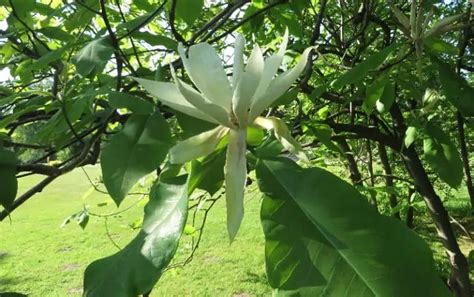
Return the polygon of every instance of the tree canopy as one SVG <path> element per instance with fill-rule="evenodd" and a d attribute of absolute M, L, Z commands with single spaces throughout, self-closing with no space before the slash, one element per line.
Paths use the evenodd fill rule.
<path fill-rule="evenodd" d="M 441 192 L 466 187 L 474 207 L 474 190 L 471 174 L 474 104 L 474 70 L 472 1 L 277 0 L 0 0 L 0 71 L 8 74 L 0 84 L 0 221 L 14 216 L 15 210 L 62 175 L 87 164 L 100 164 L 104 186 L 118 207 L 141 179 L 151 174 L 153 181 L 139 234 L 120 252 L 92 263 L 84 273 L 84 296 L 147 296 L 174 256 L 190 209 L 197 206 L 189 198 L 201 190 L 214 200 L 226 191 L 229 236 L 235 238 L 243 213 L 243 187 L 255 181 L 263 195 L 261 214 L 265 243 L 268 284 L 280 295 L 331 296 L 471 296 L 468 261 L 459 246 Z M 411 227 L 415 199 L 423 200 L 451 265 L 451 274 L 445 285 L 435 271 L 431 252 L 425 242 L 400 221 L 404 218 Z M 25 193 L 16 193 L 20 179 L 33 173 L 45 177 Z M 82 226 L 88 225 L 87 209 L 75 215 Z"/>

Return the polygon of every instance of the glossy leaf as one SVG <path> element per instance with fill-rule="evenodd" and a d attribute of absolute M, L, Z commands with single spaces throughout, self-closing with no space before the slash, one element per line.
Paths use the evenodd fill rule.
<path fill-rule="evenodd" d="M 356 296 L 381 296 L 388 297 L 411 296 L 421 296 L 446 297 L 450 295 L 448 290 L 436 273 L 430 249 L 420 237 L 394 219 L 380 215 L 354 187 L 330 173 L 320 168 L 302 169 L 289 159 L 282 158 L 273 160 L 260 160 L 257 166 L 257 176 L 260 188 L 265 196 L 262 208 L 262 222 L 266 240 L 266 258 L 267 276 L 272 287 L 276 289 L 276 296 L 328 296 L 333 297 Z"/>
<path fill-rule="evenodd" d="M 363 102 L 362 107 L 367 114 L 370 114 L 377 103 L 382 97 L 386 85 L 388 81 L 388 79 L 386 76 L 382 76 L 374 81 L 372 84 L 367 87 L 366 92 L 366 97 Z"/>
<path fill-rule="evenodd" d="M 101 164 L 104 183 L 112 199 L 119 205 L 129 191 L 139 179 L 157 169 L 164 159 L 168 151 L 172 144 L 171 132 L 167 123 L 160 113 L 157 112 L 151 115 L 132 115 L 128 120 L 123 130 L 114 135 L 109 144 L 104 147 L 101 156 Z"/>
<path fill-rule="evenodd" d="M 18 186 L 16 175 L 16 162 L 17 162 L 15 153 L 9 150 L 5 149 L 0 146 L 0 205 L 7 209 L 11 206 L 17 194 Z"/>
<path fill-rule="evenodd" d="M 372 55 L 362 62 L 358 64 L 353 68 L 345 73 L 341 76 L 332 84 L 335 89 L 339 89 L 348 84 L 357 83 L 364 79 L 370 71 L 375 69 L 382 64 L 385 60 L 399 45 L 393 43 L 392 45 Z"/>
<path fill-rule="evenodd" d="M 151 102 L 135 96 L 126 93 L 118 92 L 110 92 L 108 96 L 110 106 L 113 108 L 126 108 L 136 114 L 149 114 L 154 112 L 154 104 Z"/>
<path fill-rule="evenodd" d="M 417 132 L 417 128 L 413 126 L 409 126 L 406 130 L 405 132 L 404 143 L 406 147 L 410 147 L 412 143 L 416 140 Z"/>
<path fill-rule="evenodd" d="M 121 297 L 134 297 L 146 293 L 152 289 L 175 254 L 187 217 L 188 202 L 186 177 L 182 176 L 164 183 L 162 182 L 154 185 L 150 194 L 150 200 L 146 206 L 142 228 L 138 235 L 125 247 L 114 255 L 95 261 L 87 267 L 84 277 L 84 297 L 108 296 Z"/>
<path fill-rule="evenodd" d="M 190 194 L 197 188 L 207 191 L 211 195 L 215 194 L 222 186 L 224 181 L 224 172 L 223 170 L 225 162 L 225 149 L 221 149 L 214 152 L 201 160 L 193 160 L 191 164 L 191 168 L 189 180 L 189 192 Z"/>
<path fill-rule="evenodd" d="M 77 72 L 84 77 L 90 77 L 102 72 L 106 64 L 110 58 L 113 52 L 113 48 L 110 42 L 109 38 L 104 37 L 93 40 L 80 50 L 73 59 Z"/>
<path fill-rule="evenodd" d="M 182 19 L 188 26 L 192 26 L 201 13 L 204 5 L 204 0 L 178 0 L 176 6 L 176 15 L 177 17 Z"/>
<path fill-rule="evenodd" d="M 383 92 L 381 96 L 377 101 L 376 103 L 376 107 L 377 111 L 381 113 L 387 112 L 391 109 L 390 108 L 395 100 L 395 87 L 393 83 L 389 82 L 387 82 L 384 88 Z"/>
<path fill-rule="evenodd" d="M 446 65 L 441 62 L 438 63 L 439 79 L 440 83 L 446 97 L 463 115 L 468 116 L 474 116 L 474 90 L 463 78 L 458 75 L 453 71 Z"/>
<path fill-rule="evenodd" d="M 426 160 L 440 178 L 450 186 L 454 188 L 458 187 L 461 183 L 463 175 L 462 161 L 455 145 L 451 139 L 440 127 L 430 121 L 426 126 L 426 130 L 427 138 L 425 138 L 423 148 L 424 152 L 424 156 Z"/>

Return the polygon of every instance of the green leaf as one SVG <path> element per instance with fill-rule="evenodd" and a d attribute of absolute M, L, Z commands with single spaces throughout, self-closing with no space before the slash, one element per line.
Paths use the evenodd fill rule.
<path fill-rule="evenodd" d="M 183 131 L 183 137 L 188 138 L 194 136 L 213 129 L 217 127 L 217 125 L 209 122 L 192 117 L 184 113 L 177 111 L 173 110 L 180 127 Z"/>
<path fill-rule="evenodd" d="M 125 247 L 114 255 L 95 261 L 87 267 L 84 277 L 84 297 L 108 296 L 121 297 L 134 297 L 146 293 L 152 289 L 175 254 L 187 217 L 188 202 L 186 177 L 182 176 L 166 183 L 161 182 L 153 186 L 150 195 L 150 200 L 146 206 L 142 228 L 138 235 Z"/>
<path fill-rule="evenodd" d="M 341 76 L 332 84 L 335 89 L 339 89 L 348 84 L 357 83 L 365 78 L 370 71 L 375 69 L 381 65 L 385 60 L 399 45 L 395 43 L 385 48 L 379 52 L 373 54 L 364 61 L 360 63 L 350 70 L 345 73 Z"/>
<path fill-rule="evenodd" d="M 295 88 L 286 92 L 277 99 L 275 101 L 271 106 L 275 106 L 274 107 L 282 105 L 286 105 L 290 103 L 297 98 L 298 92 L 299 92 L 298 88 Z"/>
<path fill-rule="evenodd" d="M 325 296 L 332 297 L 355 296 L 381 296 L 388 297 L 411 296 L 450 296 L 449 291 L 437 274 L 430 249 L 420 237 L 394 219 L 380 215 L 354 187 L 332 174 L 320 168 L 303 169 L 289 159 L 282 158 L 274 160 L 260 160 L 257 166 L 257 176 L 260 189 L 265 195 L 261 212 L 262 222 L 266 240 L 265 254 L 268 279 L 277 296 Z"/>
<path fill-rule="evenodd" d="M 25 71 L 29 71 L 38 70 L 46 67 L 51 63 L 53 62 L 61 59 L 62 55 L 68 48 L 67 46 L 66 46 L 50 52 L 49 52 L 33 62 L 32 64 L 26 67 Z"/>
<path fill-rule="evenodd" d="M 18 188 L 18 185 L 16 177 L 16 165 L 17 159 L 15 153 L 6 149 L 5 149 L 0 146 L 0 203 L 5 209 L 9 209 L 13 202 L 16 196 Z"/>
<path fill-rule="evenodd" d="M 376 108 L 378 112 L 382 113 L 387 112 L 389 111 L 392 105 L 395 100 L 395 87 L 393 83 L 389 82 L 386 83 L 383 93 L 379 100 L 377 100 L 376 104 Z"/>
<path fill-rule="evenodd" d="M 333 131 L 329 125 L 321 123 L 312 123 L 311 125 L 307 125 L 311 133 L 323 144 L 329 149 L 332 151 L 343 154 L 343 151 L 332 141 L 332 137 Z"/>
<path fill-rule="evenodd" d="M 157 35 L 147 32 L 143 32 L 137 31 L 132 34 L 132 36 L 136 38 L 144 41 L 148 43 L 153 46 L 157 46 L 161 45 L 171 50 L 177 50 L 177 47 L 178 43 L 174 40 L 163 35 Z"/>
<path fill-rule="evenodd" d="M 73 63 L 75 64 L 77 72 L 84 77 L 92 77 L 97 74 L 102 72 L 106 64 L 110 58 L 114 50 L 112 46 L 108 37 L 104 37 L 102 38 L 95 39 L 90 42 L 76 54 L 73 59 Z"/>
<path fill-rule="evenodd" d="M 178 0 L 176 6 L 176 17 L 177 17 L 183 20 L 187 25 L 191 27 L 194 23 L 194 22 L 200 15 L 203 9 L 204 5 L 204 0 Z"/>
<path fill-rule="evenodd" d="M 443 63 L 438 60 L 438 65 L 439 77 L 440 83 L 446 97 L 463 115 L 468 116 L 474 116 L 474 89 L 467 83 L 465 79 L 458 75 L 450 69 L 450 67 Z"/>
<path fill-rule="evenodd" d="M 258 146 L 261 144 L 262 144 L 264 138 L 264 134 L 263 130 L 257 127 L 252 126 L 248 126 L 250 127 L 247 127 L 247 137 L 246 141 L 247 145 L 252 146 Z"/>
<path fill-rule="evenodd" d="M 427 48 L 435 53 L 440 54 L 446 54 L 454 56 L 459 54 L 459 50 L 456 46 L 441 39 L 435 38 L 428 38 L 430 39 L 425 39 L 424 42 Z"/>
<path fill-rule="evenodd" d="M 417 127 L 411 126 L 409 126 L 405 132 L 404 143 L 407 148 L 411 146 L 411 145 L 416 139 L 417 131 Z"/>
<path fill-rule="evenodd" d="M 168 151 L 172 144 L 172 141 L 170 129 L 166 121 L 159 112 L 149 115 L 133 115 L 129 118 L 122 131 L 113 136 L 109 144 L 105 146 L 101 155 L 101 164 L 104 183 L 112 199 L 119 205 L 129 191 L 139 179 L 157 169 L 163 161 Z"/>
<path fill-rule="evenodd" d="M 44 35 L 49 38 L 67 42 L 72 40 L 74 37 L 70 34 L 65 31 L 64 31 L 59 27 L 45 27 L 38 30 L 40 32 Z"/>
<path fill-rule="evenodd" d="M 126 93 L 118 92 L 113 91 L 108 94 L 109 103 L 112 108 L 126 108 L 136 114 L 148 114 L 153 113 L 154 109 L 154 104 L 139 97 L 134 96 Z"/>
<path fill-rule="evenodd" d="M 382 76 L 374 81 L 372 84 L 367 87 L 366 92 L 366 96 L 363 102 L 362 107 L 367 114 L 370 114 L 378 101 L 381 99 L 384 92 L 385 87 L 388 81 L 388 77 L 386 76 Z"/>
<path fill-rule="evenodd" d="M 197 188 L 207 191 L 211 196 L 215 194 L 222 186 L 224 181 L 224 173 L 223 169 L 225 164 L 225 149 L 221 149 L 214 152 L 201 160 L 193 160 L 191 164 L 191 169 L 189 181 L 189 188 L 188 193 L 190 194 Z"/>
<path fill-rule="evenodd" d="M 454 188 L 458 187 L 461 184 L 463 175 L 463 167 L 461 159 L 455 145 L 449 136 L 438 126 L 432 122 L 427 122 L 426 129 L 427 138 L 425 138 L 423 147 L 425 159 L 440 178 L 450 186 Z"/>

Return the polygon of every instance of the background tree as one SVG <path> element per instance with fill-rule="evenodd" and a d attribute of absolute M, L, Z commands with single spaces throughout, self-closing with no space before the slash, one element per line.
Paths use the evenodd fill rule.
<path fill-rule="evenodd" d="M 205 41 L 221 52 L 230 76 L 232 49 L 238 32 L 250 43 L 259 43 L 268 53 L 276 51 L 286 27 L 290 34 L 287 57 L 297 57 L 309 46 L 316 47 L 309 55 L 304 73 L 296 84 L 265 111 L 266 116 L 278 116 L 292 125 L 291 134 L 302 143 L 313 164 L 320 158 L 343 162 L 349 170 L 335 172 L 342 177 L 349 177 L 355 187 L 365 193 L 373 207 L 368 208 L 359 194 L 339 179 L 317 168 L 308 170 L 303 177 L 289 160 L 269 161 L 283 150 L 275 145 L 273 135 L 257 131 L 250 143 L 249 171 L 256 169 L 260 188 L 265 196 L 262 207 L 262 221 L 267 240 L 267 261 L 269 284 L 281 292 L 297 290 L 313 294 L 331 286 L 326 273 L 315 257 L 321 237 L 330 249 L 325 251 L 336 269 L 356 269 L 348 274 L 360 285 L 347 289 L 347 278 L 334 280 L 335 287 L 362 295 L 408 296 L 402 287 L 413 293 L 431 283 L 431 262 L 429 253 L 419 238 L 410 234 L 394 220 L 404 218 L 412 224 L 414 197 L 418 194 L 423 198 L 452 269 L 447 285 L 458 296 L 471 296 L 468 263 L 460 248 L 440 193 L 446 188 L 466 187 L 474 206 L 474 193 L 471 175 L 470 152 L 472 140 L 471 119 L 474 114 L 472 4 L 465 1 L 373 1 L 239 0 L 229 1 L 178 0 L 76 0 L 0 0 L 0 18 L 4 25 L 0 38 L 0 66 L 12 75 L 0 87 L 0 199 L 2 220 L 57 178 L 76 168 L 100 161 L 105 185 L 118 205 L 140 178 L 156 170 L 160 176 L 150 194 L 141 231 L 129 245 L 116 255 L 94 262 L 85 273 L 85 295 L 99 295 L 121 285 L 117 297 L 144 294 L 151 289 L 173 256 L 186 219 L 187 197 L 198 187 L 214 197 L 223 183 L 222 165 L 223 151 L 219 150 L 183 169 L 190 174 L 188 181 L 165 158 L 174 142 L 210 129 L 212 125 L 186 116 L 159 102 L 142 89 L 131 77 L 162 81 L 171 81 L 170 65 L 182 76 L 183 65 L 177 54 L 178 42 L 187 48 Z M 373 281 L 369 272 L 392 273 L 373 270 L 368 259 L 396 270 L 395 258 L 418 267 L 404 270 L 427 276 L 404 283 L 403 273 L 397 273 L 398 288 L 387 280 Z M 290 273 L 282 268 L 272 270 L 283 255 L 270 252 L 272 244 L 284 251 L 307 250 L 308 254 L 287 254 L 288 267 L 301 261 L 305 266 Z M 44 174 L 44 179 L 22 195 L 16 195 L 17 179 L 30 174 Z M 304 233 L 291 237 L 271 231 L 277 226 L 290 229 L 304 226 L 311 240 L 303 241 Z M 142 249 L 146 242 L 151 250 L 167 251 L 152 260 L 142 255 L 128 260 L 128 255 Z M 100 282 L 116 264 L 125 269 L 108 283 Z M 162 238 L 157 234 L 175 223 L 167 218 L 177 216 L 178 227 Z M 381 234 L 393 238 L 397 248 L 384 245 L 376 238 Z M 295 176 L 307 182 L 314 192 L 306 192 L 293 186 L 299 183 Z M 304 283 L 297 276 L 308 270 L 314 283 Z M 446 296 L 442 286 L 434 286 L 432 296 Z M 332 199 L 319 198 L 319 209 L 311 205 L 310 195 Z M 357 258 L 358 248 L 369 250 L 368 258 Z M 328 213 L 349 223 L 337 226 Z M 367 238 L 352 236 L 362 230 L 367 231 Z M 404 255 L 399 250 L 411 248 L 417 249 Z M 149 276 L 146 280 L 139 278 L 137 270 Z M 282 213 L 273 211 L 283 204 Z M 376 246 L 388 248 L 383 254 Z M 334 264 L 341 259 L 344 265 L 340 267 Z M 381 224 L 371 230 L 374 221 Z M 344 244 L 350 247 L 345 254 Z"/>

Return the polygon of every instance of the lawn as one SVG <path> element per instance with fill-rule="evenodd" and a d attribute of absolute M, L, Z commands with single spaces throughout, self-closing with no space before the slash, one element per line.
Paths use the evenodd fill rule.
<path fill-rule="evenodd" d="M 131 227 L 142 217 L 144 200 L 138 200 L 138 196 L 132 196 L 117 210 L 107 195 L 92 191 L 90 183 L 82 170 L 78 169 L 56 181 L 13 213 L 10 220 L 6 220 L 0 223 L 0 292 L 14 291 L 34 296 L 81 296 L 83 270 L 91 261 L 111 254 L 117 251 L 116 245 L 123 246 L 138 232 Z M 255 189 L 246 195 L 246 213 L 242 227 L 234 243 L 229 245 L 225 224 L 225 211 L 223 198 L 210 210 L 201 244 L 192 261 L 183 268 L 179 267 L 168 270 L 163 276 L 151 296 L 271 296 L 271 290 L 266 283 L 264 264 L 264 242 L 259 219 L 260 196 Z M 444 252 L 435 235 L 432 225 L 427 217 L 420 215 L 417 219 L 417 229 L 433 248 L 439 271 L 447 274 L 448 268 Z M 60 227 L 65 218 L 83 208 L 84 204 L 95 214 L 108 214 L 129 208 L 127 211 L 108 217 L 106 229 L 104 217 L 91 216 L 85 231 L 73 222 L 64 227 Z M 470 208 L 465 193 L 454 195 L 447 204 L 450 212 L 460 217 L 465 217 Z M 186 259 L 190 253 L 192 235 L 183 235 L 174 264 L 177 265 Z M 21 179 L 20 192 L 29 188 L 40 177 L 29 177 Z M 459 240 L 466 255 L 473 249 L 473 243 L 464 236 Z M 86 170 L 92 180 L 98 179 L 100 172 L 99 167 L 87 167 Z M 472 220 L 461 220 L 462 224 L 472 225 Z M 198 222 L 202 216 L 202 210 L 197 214 Z M 455 227 L 456 232 L 461 230 Z"/>
<path fill-rule="evenodd" d="M 57 180 L 52 184 L 13 213 L 10 221 L 6 220 L 0 223 L 0 292 L 14 291 L 32 296 L 81 296 L 83 270 L 92 261 L 118 251 L 112 240 L 122 247 L 137 233 L 130 226 L 142 217 L 143 202 L 125 212 L 107 219 L 108 235 L 103 218 L 91 216 L 87 227 L 83 231 L 74 221 L 62 228 L 60 227 L 65 218 L 82 209 L 84 204 L 88 205 L 93 212 L 105 214 L 118 211 L 106 195 L 95 192 L 84 198 L 91 186 L 83 171 L 79 169 Z M 166 272 L 153 292 L 152 296 L 257 296 L 270 295 L 271 291 L 266 283 L 264 268 L 264 242 L 259 219 L 260 195 L 254 192 L 246 196 L 246 215 L 240 232 L 233 244 L 229 245 L 225 224 L 225 211 L 223 199 L 218 201 L 210 211 L 201 244 L 192 261 L 183 268 L 174 268 Z M 190 253 L 191 235 L 185 235 L 182 239 L 175 263 L 180 264 Z M 20 191 L 24 191 L 36 181 L 38 177 L 21 178 Z M 92 179 L 98 178 L 99 169 L 95 167 L 87 167 L 87 171 Z M 130 197 L 120 208 L 124 209 L 136 202 L 138 197 Z M 108 206 L 97 207 L 97 205 L 108 201 Z"/>

